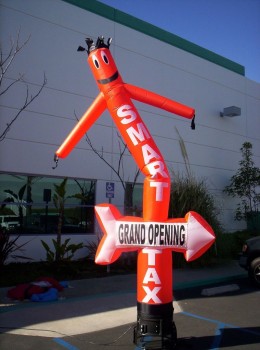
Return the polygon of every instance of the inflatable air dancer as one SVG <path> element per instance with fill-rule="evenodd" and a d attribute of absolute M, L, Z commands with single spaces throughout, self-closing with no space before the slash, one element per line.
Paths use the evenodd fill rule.
<path fill-rule="evenodd" d="M 111 38 L 106 43 L 101 35 L 94 44 L 91 38 L 86 39 L 87 49 L 80 46 L 77 51 L 87 51 L 89 64 L 99 89 L 99 94 L 57 151 L 55 155 L 56 165 L 59 158 L 66 157 L 88 130 L 107 108 L 138 166 L 145 176 L 143 198 L 143 217 L 122 216 L 115 206 L 111 204 L 101 204 L 95 206 L 96 216 L 104 234 L 96 253 L 95 262 L 99 264 L 110 264 L 119 258 L 122 252 L 138 250 L 137 277 L 137 324 L 134 331 L 134 343 L 145 349 L 151 342 L 157 340 L 159 349 L 171 349 L 175 347 L 177 339 L 176 329 L 173 319 L 172 262 L 172 250 L 184 253 L 186 260 L 194 260 L 205 252 L 214 241 L 215 237 L 212 229 L 200 215 L 194 212 L 189 212 L 184 218 L 176 219 L 168 219 L 171 180 L 164 160 L 158 148 L 133 103 L 132 99 L 151 105 L 192 120 L 193 129 L 195 111 L 191 108 L 149 91 L 123 82 L 109 49 Z"/>

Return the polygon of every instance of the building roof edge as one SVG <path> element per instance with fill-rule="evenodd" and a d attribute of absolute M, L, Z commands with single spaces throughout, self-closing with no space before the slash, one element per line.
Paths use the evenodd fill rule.
<path fill-rule="evenodd" d="M 189 41 L 167 31 L 133 16 L 95 0 L 88 1 L 82 0 L 61 0 L 63 1 L 103 17 L 152 37 L 190 53 L 227 69 L 243 76 L 245 76 L 245 67 L 237 63 L 211 51 Z"/>

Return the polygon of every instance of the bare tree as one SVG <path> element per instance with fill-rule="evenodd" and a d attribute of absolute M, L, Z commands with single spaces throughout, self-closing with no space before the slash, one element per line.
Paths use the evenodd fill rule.
<path fill-rule="evenodd" d="M 140 169 L 136 169 L 134 176 L 133 181 L 131 181 L 131 186 L 126 186 L 124 171 L 124 164 L 123 159 L 125 154 L 128 149 L 127 145 L 126 144 L 123 140 L 120 134 L 117 131 L 118 143 L 119 153 L 119 157 L 117 165 L 115 166 L 105 159 L 102 146 L 101 151 L 98 151 L 93 145 L 88 135 L 86 133 L 86 140 L 89 145 L 95 154 L 103 161 L 109 166 L 116 175 L 120 181 L 124 190 L 125 195 L 124 200 L 124 206 L 126 211 L 130 206 L 132 209 L 133 205 L 133 193 L 136 182 L 140 173 Z"/>
<path fill-rule="evenodd" d="M 86 139 L 86 140 L 92 150 L 106 165 L 110 167 L 110 168 L 116 175 L 120 181 L 122 186 L 124 190 L 125 195 L 124 204 L 125 208 L 134 206 L 133 205 L 133 191 L 139 175 L 141 171 L 137 168 L 134 175 L 133 180 L 131 183 L 132 185 L 127 187 L 126 184 L 125 176 L 124 171 L 124 161 L 123 163 L 124 156 L 128 150 L 127 144 L 124 141 L 119 133 L 117 132 L 119 155 L 119 156 L 117 164 L 115 166 L 108 161 L 104 156 L 103 146 L 100 151 L 95 148 L 92 143 L 92 142 L 86 132 L 86 135 L 85 133 Z M 79 120 L 75 112 L 74 113 L 75 117 L 78 121 Z M 128 182 L 130 182 L 129 179 Z"/>
<path fill-rule="evenodd" d="M 30 36 L 24 41 L 20 43 L 20 31 L 19 29 L 15 40 L 11 39 L 10 46 L 5 55 L 1 44 L 0 47 L 0 96 L 10 92 L 13 87 L 18 83 L 24 83 L 26 91 L 24 101 L 22 105 L 18 110 L 11 118 L 11 119 L 0 133 L 0 141 L 4 140 L 12 125 L 26 108 L 38 97 L 43 89 L 47 82 L 46 76 L 44 75 L 43 81 L 38 90 L 35 94 L 30 94 L 29 85 L 24 79 L 24 74 L 19 74 L 18 78 L 12 79 L 7 79 L 6 75 L 8 71 L 13 64 L 17 56 L 24 48 L 30 40 Z M 5 87 L 3 83 L 4 79 L 9 82 Z"/>
<path fill-rule="evenodd" d="M 126 190 L 126 185 L 124 171 L 124 167 L 123 158 L 125 154 L 128 149 L 127 146 L 122 139 L 121 134 L 117 133 L 118 140 L 119 156 L 118 162 L 116 166 L 112 165 L 110 162 L 106 160 L 104 156 L 103 148 L 102 146 L 101 151 L 98 151 L 93 145 L 88 135 L 86 133 L 86 140 L 89 145 L 95 154 L 110 167 L 115 174 L 116 174 L 120 181 L 124 190 Z M 134 184 L 135 184 L 140 173 L 140 169 L 137 169 L 134 176 L 133 183 Z"/>
<path fill-rule="evenodd" d="M 107 164 L 116 175 L 119 179 L 121 183 L 124 190 L 125 191 L 126 190 L 126 186 L 124 172 L 124 167 L 123 158 L 125 154 L 128 149 L 127 145 L 124 141 L 119 133 L 117 132 L 118 141 L 119 155 L 117 166 L 112 165 L 104 156 L 103 148 L 102 146 L 101 151 L 99 151 L 93 146 L 92 142 L 86 132 L 86 135 L 85 133 L 87 143 L 88 143 L 93 152 L 103 161 Z M 137 169 L 134 176 L 133 183 L 134 184 L 135 184 L 140 173 L 140 169 Z M 74 115 L 78 122 L 80 120 L 74 111 Z"/>

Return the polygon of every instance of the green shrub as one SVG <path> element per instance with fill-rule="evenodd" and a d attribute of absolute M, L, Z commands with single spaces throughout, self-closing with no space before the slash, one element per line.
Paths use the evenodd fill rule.
<path fill-rule="evenodd" d="M 172 185 L 169 210 L 169 218 L 182 218 L 190 211 L 194 211 L 201 215 L 211 226 L 213 229 L 217 239 L 222 230 L 221 225 L 218 219 L 218 215 L 219 211 L 217 207 L 213 196 L 209 191 L 204 180 L 198 180 L 192 175 L 185 176 L 175 175 Z M 210 264 L 216 257 L 216 248 L 215 243 L 204 255 L 195 261 L 189 264 L 202 266 Z M 174 267 L 182 267 L 185 263 L 185 258 L 178 253 L 174 253 Z"/>
<path fill-rule="evenodd" d="M 11 237 L 10 233 L 6 230 L 3 230 L 0 226 L 0 267 L 1 267 L 5 264 L 7 259 L 11 257 L 13 258 L 17 258 L 27 260 L 33 260 L 28 257 L 26 257 L 22 255 L 18 255 L 17 252 L 21 253 L 22 251 L 23 253 L 23 247 L 29 242 L 26 242 L 22 244 L 18 244 L 18 241 L 20 237 L 20 235 L 14 236 Z"/>
<path fill-rule="evenodd" d="M 83 243 L 73 244 L 69 244 L 71 238 L 67 238 L 63 243 L 58 244 L 58 242 L 54 239 L 52 239 L 54 250 L 51 250 L 51 249 L 45 241 L 41 240 L 41 242 L 46 252 L 46 259 L 48 262 L 52 262 L 57 261 L 56 258 L 57 254 L 59 257 L 59 261 L 63 261 L 65 260 L 69 261 L 73 259 L 75 252 L 84 247 Z"/>
<path fill-rule="evenodd" d="M 240 198 L 240 202 L 238 203 L 235 215 L 235 220 L 243 220 L 250 221 L 255 232 L 256 233 L 259 228 L 258 210 L 260 203 L 260 196 L 259 192 L 260 180 L 260 168 L 256 167 L 253 160 L 252 145 L 250 142 L 244 142 L 240 150 L 242 154 L 242 159 L 239 163 L 240 167 L 237 171 L 236 174 L 231 177 L 229 185 L 225 187 L 224 192 L 231 196 Z M 255 220 L 251 220 L 255 218 Z"/>
<path fill-rule="evenodd" d="M 240 253 L 242 249 L 242 247 L 244 243 L 248 238 L 252 237 L 252 233 L 248 231 L 236 231 L 238 232 L 228 233 L 223 233 L 218 236 L 217 243 L 216 241 L 218 255 L 220 259 L 237 259 L 238 257 L 238 253 Z"/>
<path fill-rule="evenodd" d="M 180 217 L 184 217 L 188 211 L 195 211 L 201 215 L 212 227 L 215 233 L 218 234 L 221 230 L 221 225 L 218 219 L 219 210 L 216 205 L 213 195 L 209 191 L 206 184 L 206 180 L 198 180 L 193 176 L 188 177 L 177 175 L 174 179 L 172 183 L 172 187 L 170 201 L 169 213 L 169 217 L 176 218 Z"/>

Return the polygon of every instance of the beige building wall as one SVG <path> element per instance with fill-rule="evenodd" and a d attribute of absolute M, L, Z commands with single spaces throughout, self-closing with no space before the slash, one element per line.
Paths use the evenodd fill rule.
<path fill-rule="evenodd" d="M 253 144 L 255 166 L 260 166 L 260 84 L 247 79 L 244 75 L 244 67 L 175 36 L 94 1 L 82 8 L 83 1 L 42 0 L 0 0 L 0 30 L 2 50 L 7 50 L 11 38 L 15 39 L 20 31 L 20 43 L 30 37 L 29 41 L 11 66 L 4 82 L 6 84 L 22 73 L 32 93 L 38 90 L 45 73 L 47 80 L 47 84 L 40 96 L 26 109 L 12 126 L 5 139 L 0 145 L 0 171 L 8 173 L 97 179 L 97 190 L 96 203 L 106 202 L 105 191 L 105 181 L 113 181 L 116 185 L 115 198 L 111 201 L 122 210 L 124 194 L 119 181 L 106 164 L 95 155 L 84 138 L 66 159 L 60 161 L 58 167 L 53 171 L 53 154 L 76 123 L 76 116 L 80 117 L 91 104 L 98 93 L 97 86 L 86 62 L 87 54 L 77 52 L 77 47 L 84 44 L 86 36 L 95 39 L 100 35 L 114 38 L 110 48 L 124 81 L 155 92 L 192 107 L 196 108 L 196 130 L 191 130 L 189 121 L 185 119 L 142 103 L 134 102 L 164 156 L 170 171 L 183 173 L 186 167 L 179 146 L 179 138 L 176 128 L 185 142 L 191 169 L 196 177 L 205 180 L 221 208 L 220 219 L 227 231 L 242 229 L 244 225 L 233 220 L 236 201 L 225 196 L 222 191 L 238 168 L 241 157 L 240 148 L 246 140 Z M 105 112 L 91 129 L 88 134 L 95 148 L 103 152 L 107 160 L 113 164 L 117 164 L 119 153 L 117 132 L 109 114 Z M 13 114 L 23 104 L 25 92 L 21 84 L 17 84 L 13 94 L 3 95 L 0 101 L 1 129 L 8 123 Z M 125 158 L 125 180 L 132 181 L 135 170 L 135 164 L 129 154 Z M 241 116 L 230 118 L 218 115 L 227 106 L 237 106 L 241 108 Z M 139 182 L 144 181 L 141 175 Z"/>

